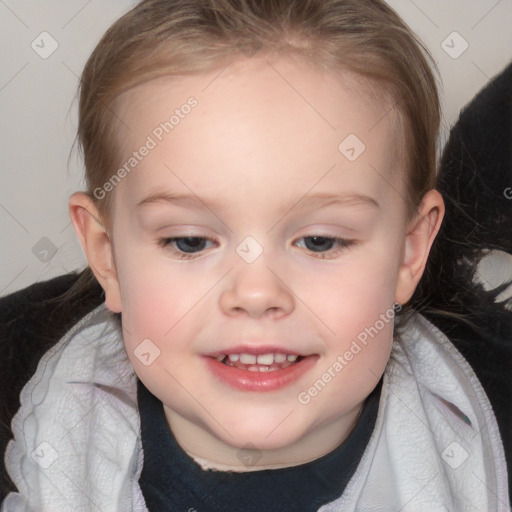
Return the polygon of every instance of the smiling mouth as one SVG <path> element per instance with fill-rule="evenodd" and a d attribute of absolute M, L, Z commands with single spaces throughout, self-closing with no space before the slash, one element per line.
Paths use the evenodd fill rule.
<path fill-rule="evenodd" d="M 276 391 L 285 387 L 298 380 L 315 367 L 319 358 L 319 354 L 286 354 L 283 349 L 274 352 L 270 347 L 247 348 L 241 347 L 231 351 L 231 353 L 221 352 L 212 353 L 205 357 L 207 369 L 218 379 L 232 388 L 246 392 L 265 392 Z"/>
<path fill-rule="evenodd" d="M 226 355 L 222 354 L 216 357 L 215 359 L 225 365 L 242 370 L 254 372 L 271 372 L 283 369 L 296 364 L 305 358 L 303 356 L 292 354 L 289 355 L 277 353 L 278 354 L 265 354 L 256 356 L 251 354 L 232 354 Z"/>

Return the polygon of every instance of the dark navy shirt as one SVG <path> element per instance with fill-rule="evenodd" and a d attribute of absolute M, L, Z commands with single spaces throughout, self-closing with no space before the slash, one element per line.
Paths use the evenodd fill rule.
<path fill-rule="evenodd" d="M 177 442 L 167 424 L 162 402 L 149 392 L 142 383 L 138 381 L 138 400 L 141 422 L 142 443 L 144 455 L 143 468 L 139 482 L 149 511 L 158 512 L 315 512 L 323 505 L 341 496 L 348 482 L 354 473 L 363 454 L 375 426 L 382 383 L 382 378 L 378 385 L 365 401 L 356 425 L 346 440 L 334 450 L 318 459 L 301 465 L 278 469 L 241 472 L 205 470 L 185 452 Z"/>

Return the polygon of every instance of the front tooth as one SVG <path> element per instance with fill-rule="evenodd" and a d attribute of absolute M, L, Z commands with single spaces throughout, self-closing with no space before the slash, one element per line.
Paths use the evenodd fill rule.
<path fill-rule="evenodd" d="M 288 361 L 292 362 L 296 360 L 297 359 L 297 355 L 288 355 L 287 358 Z"/>
<path fill-rule="evenodd" d="M 256 356 L 251 354 L 247 354 L 243 353 L 244 354 L 240 354 L 240 362 L 243 364 L 255 364 L 257 360 L 257 358 Z"/>
<path fill-rule="evenodd" d="M 240 356 L 239 354 L 229 354 L 229 356 L 228 356 L 230 360 L 230 361 L 235 362 L 239 360 Z"/>
<path fill-rule="evenodd" d="M 262 354 L 257 356 L 257 363 L 259 364 L 268 365 L 272 365 L 274 362 L 274 356 L 273 352 L 268 354 Z"/>
<path fill-rule="evenodd" d="M 277 363 L 283 363 L 285 360 L 286 362 L 286 354 L 278 353 L 277 352 L 274 356 L 274 361 Z"/>

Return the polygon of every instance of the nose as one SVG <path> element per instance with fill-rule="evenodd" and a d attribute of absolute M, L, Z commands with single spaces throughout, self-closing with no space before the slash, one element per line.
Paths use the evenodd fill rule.
<path fill-rule="evenodd" d="M 250 264 L 242 263 L 231 274 L 231 278 L 226 288 L 220 296 L 220 308 L 226 314 L 232 316 L 247 315 L 253 318 L 268 316 L 276 319 L 290 314 L 294 308 L 294 296 L 291 290 L 280 276 L 274 270 L 270 270 L 261 260 Z"/>

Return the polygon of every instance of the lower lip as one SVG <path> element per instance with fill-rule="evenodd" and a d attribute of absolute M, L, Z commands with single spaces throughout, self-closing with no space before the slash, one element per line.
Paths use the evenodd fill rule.
<path fill-rule="evenodd" d="M 273 391 L 284 387 L 297 380 L 313 367 L 317 363 L 318 356 L 309 356 L 302 359 L 302 360 L 283 369 L 276 370 L 271 372 L 264 372 L 243 370 L 230 366 L 224 364 L 211 357 L 205 357 L 207 366 L 212 373 L 223 382 L 234 388 L 245 391 L 256 391 L 260 392 L 269 391 Z"/>

